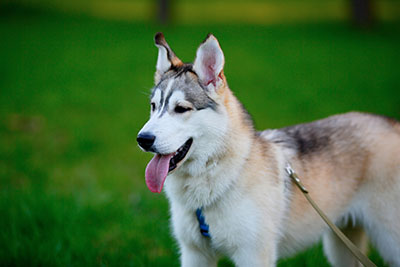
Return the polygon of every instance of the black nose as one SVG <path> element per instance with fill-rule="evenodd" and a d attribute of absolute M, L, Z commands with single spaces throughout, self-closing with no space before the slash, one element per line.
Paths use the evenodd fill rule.
<path fill-rule="evenodd" d="M 137 141 L 140 146 L 145 150 L 149 150 L 152 146 L 153 145 L 156 138 L 155 136 L 149 133 L 142 133 L 137 136 Z"/>

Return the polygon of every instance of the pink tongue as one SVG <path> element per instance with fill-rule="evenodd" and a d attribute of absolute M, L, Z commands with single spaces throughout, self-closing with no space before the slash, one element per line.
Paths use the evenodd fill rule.
<path fill-rule="evenodd" d="M 163 185 L 168 173 L 169 167 L 169 162 L 173 155 L 173 152 L 172 154 L 166 155 L 162 155 L 156 154 L 146 167 L 145 175 L 146 179 L 146 183 L 150 191 L 155 193 L 159 193 L 162 191 Z"/>

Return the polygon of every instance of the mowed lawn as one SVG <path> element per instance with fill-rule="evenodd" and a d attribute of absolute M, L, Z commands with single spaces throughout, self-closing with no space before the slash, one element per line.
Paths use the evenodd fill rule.
<path fill-rule="evenodd" d="M 144 169 L 151 156 L 140 151 L 136 144 L 136 134 L 145 122 L 149 112 L 148 90 L 152 87 L 157 51 L 153 43 L 153 35 L 162 29 L 173 50 L 185 61 L 192 61 L 197 47 L 209 31 L 219 38 L 226 57 L 225 73 L 231 88 L 252 114 L 258 129 L 273 128 L 313 120 L 333 114 L 354 110 L 370 112 L 400 118 L 400 24 L 382 24 L 369 31 L 359 31 L 345 24 L 316 24 L 261 26 L 230 24 L 197 26 L 177 25 L 165 28 L 143 23 L 114 22 L 28 10 L 6 10 L 0 16 L 0 266 L 179 266 L 177 246 L 170 234 L 168 206 L 165 196 L 151 193 L 144 184 Z M 328 266 L 319 245 L 291 259 L 282 261 L 278 266 Z M 371 257 L 379 266 L 383 264 L 375 251 Z M 231 266 L 226 259 L 220 266 Z"/>

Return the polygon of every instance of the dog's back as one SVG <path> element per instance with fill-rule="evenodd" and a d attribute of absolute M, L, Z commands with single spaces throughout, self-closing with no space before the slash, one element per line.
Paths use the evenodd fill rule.
<path fill-rule="evenodd" d="M 391 264 L 396 266 L 400 265 L 398 260 L 400 253 L 400 230 L 396 222 L 400 221 L 400 210 L 397 204 L 400 197 L 400 123 L 393 119 L 371 114 L 354 112 L 330 117 L 325 119 L 275 130 L 268 130 L 260 133 L 265 139 L 282 147 L 311 195 L 324 211 L 342 227 L 345 231 L 349 229 L 350 236 L 357 245 L 366 249 L 365 240 L 360 227 L 366 230 L 384 257 L 391 260 Z M 287 229 L 281 244 L 281 252 L 284 256 L 290 254 L 318 239 L 318 227 L 322 231 L 326 227 L 298 190 L 293 190 L 289 217 L 287 221 Z M 327 255 L 331 262 L 338 266 L 349 266 L 355 262 L 353 257 L 340 245 L 343 245 L 329 231 L 324 237 L 324 247 Z M 312 226 L 312 231 L 308 234 L 304 234 L 307 225 Z"/>

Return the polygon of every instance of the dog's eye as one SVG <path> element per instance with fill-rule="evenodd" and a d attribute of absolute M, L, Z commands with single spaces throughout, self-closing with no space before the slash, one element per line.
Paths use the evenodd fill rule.
<path fill-rule="evenodd" d="M 191 110 L 191 108 L 187 107 L 179 106 L 179 105 L 175 107 L 174 111 L 177 113 L 183 113 Z"/>
<path fill-rule="evenodd" d="M 156 103 L 151 103 L 151 111 L 153 111 L 154 112 L 156 107 L 155 104 Z"/>

